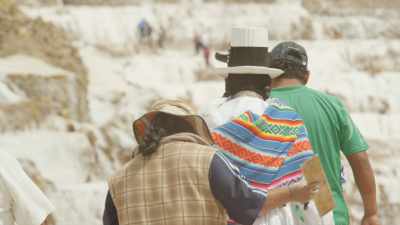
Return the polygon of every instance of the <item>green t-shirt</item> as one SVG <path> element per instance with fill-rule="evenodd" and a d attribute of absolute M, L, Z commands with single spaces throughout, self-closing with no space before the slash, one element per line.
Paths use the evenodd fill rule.
<path fill-rule="evenodd" d="M 301 85 L 273 89 L 270 97 L 275 97 L 287 102 L 288 105 L 292 107 L 302 116 L 305 123 L 314 152 L 318 154 L 322 163 L 335 199 L 336 207 L 334 210 L 335 225 L 349 225 L 349 213 L 343 195 L 343 190 L 341 184 L 341 168 L 340 151 L 347 155 L 367 150 L 368 146 L 358 129 L 351 119 L 347 111 L 343 105 L 337 98 L 309 88 Z"/>

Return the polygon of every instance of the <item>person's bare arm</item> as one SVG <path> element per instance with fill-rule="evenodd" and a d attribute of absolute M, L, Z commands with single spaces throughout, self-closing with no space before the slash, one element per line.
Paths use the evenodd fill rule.
<path fill-rule="evenodd" d="M 272 189 L 266 193 L 259 189 L 252 187 L 244 180 L 236 166 L 230 163 L 226 157 L 221 153 L 217 152 L 212 160 L 209 171 L 209 182 L 211 191 L 215 199 L 220 202 L 225 209 L 230 218 L 241 224 L 248 225 L 253 224 L 257 217 L 261 215 L 264 215 L 272 209 L 280 207 L 289 202 L 295 201 L 298 202 L 306 202 L 310 200 L 314 194 L 318 192 L 319 188 L 319 184 L 315 183 L 307 185 L 305 182 L 299 182 L 290 186 L 290 190 L 288 187 Z"/>
<path fill-rule="evenodd" d="M 364 209 L 364 216 L 361 225 L 380 225 L 378 217 L 377 203 L 376 196 L 376 187 L 374 174 L 369 160 L 367 152 L 359 152 L 346 156 L 349 162 L 353 172 L 355 181 L 357 186 L 359 190 L 363 201 Z"/>
<path fill-rule="evenodd" d="M 288 187 L 274 189 L 268 192 L 268 197 L 264 204 L 262 209 L 260 213 L 263 214 L 267 214 L 271 210 L 282 206 L 290 202 L 296 202 L 305 203 L 311 200 L 314 195 L 319 191 L 319 183 L 315 182 L 307 185 L 305 184 L 295 184 Z"/>
<path fill-rule="evenodd" d="M 267 214 L 269 211 L 275 208 L 277 208 L 291 201 L 291 197 L 290 192 L 288 188 L 277 188 L 279 189 L 275 189 L 271 190 L 268 194 L 268 197 L 264 204 L 260 213 L 263 215 Z"/>

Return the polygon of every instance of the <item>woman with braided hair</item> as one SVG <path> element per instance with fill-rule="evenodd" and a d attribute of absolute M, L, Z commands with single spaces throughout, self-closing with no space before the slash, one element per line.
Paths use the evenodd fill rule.
<path fill-rule="evenodd" d="M 306 202 L 314 195 L 318 184 L 302 185 L 295 186 L 291 189 L 278 189 L 273 192 L 267 193 L 251 187 L 243 180 L 236 167 L 230 164 L 226 158 L 212 147 L 213 141 L 210 133 L 203 119 L 199 116 L 195 115 L 193 110 L 182 101 L 163 100 L 156 103 L 151 107 L 151 111 L 134 121 L 133 126 L 135 137 L 139 146 L 139 153 L 109 180 L 109 192 L 107 196 L 103 220 L 103 225 L 154 225 L 158 224 L 171 225 L 225 225 L 228 215 L 244 225 L 251 225 L 259 215 L 267 214 L 274 208 L 292 201 Z"/>

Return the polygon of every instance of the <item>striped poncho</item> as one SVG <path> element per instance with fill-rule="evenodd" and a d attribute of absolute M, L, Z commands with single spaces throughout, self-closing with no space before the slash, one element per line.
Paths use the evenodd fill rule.
<path fill-rule="evenodd" d="M 301 179 L 302 175 L 301 167 L 304 161 L 312 157 L 313 153 L 304 124 L 300 116 L 291 108 L 282 103 L 276 99 L 269 99 L 268 105 L 263 114 L 259 115 L 249 111 L 243 113 L 231 120 L 215 128 L 212 133 L 213 138 L 216 144 L 220 149 L 231 161 L 235 165 L 239 168 L 242 175 L 253 185 L 266 191 L 274 188 L 288 185 Z"/>

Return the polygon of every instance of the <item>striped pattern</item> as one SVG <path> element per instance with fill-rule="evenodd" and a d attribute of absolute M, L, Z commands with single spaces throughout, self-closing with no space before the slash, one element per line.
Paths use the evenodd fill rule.
<path fill-rule="evenodd" d="M 220 126 L 213 130 L 212 135 L 216 144 L 228 159 L 239 168 L 242 175 L 254 186 L 266 190 L 290 184 L 299 180 L 302 176 L 301 166 L 304 161 L 312 157 L 313 153 L 304 124 L 299 114 L 289 107 L 276 99 L 268 100 L 269 105 L 261 116 L 250 112 L 246 112 L 229 122 Z"/>

